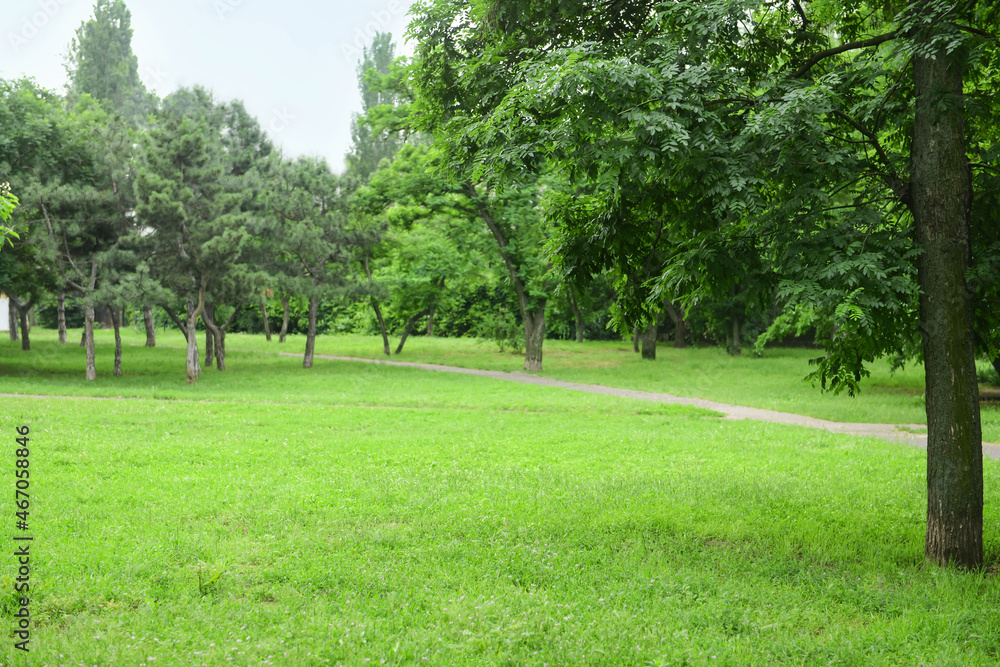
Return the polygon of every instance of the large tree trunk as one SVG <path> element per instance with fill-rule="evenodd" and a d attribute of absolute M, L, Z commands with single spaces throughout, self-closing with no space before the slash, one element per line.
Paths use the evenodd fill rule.
<path fill-rule="evenodd" d="M 89 305 L 85 307 L 85 316 L 83 340 L 82 342 L 86 352 L 86 380 L 91 381 L 96 380 L 95 346 L 94 341 L 94 325 L 95 315 L 94 308 Z"/>
<path fill-rule="evenodd" d="M 303 368 L 307 369 L 313 367 L 313 362 L 317 324 L 318 304 L 318 299 L 315 297 L 310 297 L 309 301 L 307 339 L 303 364 Z"/>
<path fill-rule="evenodd" d="M 965 134 L 962 108 L 963 76 L 958 51 L 949 54 L 942 47 L 929 57 L 913 56 L 913 65 L 916 105 L 911 152 L 911 204 L 918 242 L 923 250 L 917 265 L 920 293 L 920 323 L 925 370 L 925 400 L 928 429 L 927 466 L 928 506 L 925 554 L 929 562 L 972 568 L 982 565 L 983 455 L 970 293 L 964 275 L 970 263 L 970 236 L 971 178 L 965 150 Z"/>
<path fill-rule="evenodd" d="M 196 323 L 204 308 L 204 292 L 200 290 L 197 306 L 192 297 L 188 297 L 186 302 L 187 312 L 186 332 L 187 344 L 187 356 L 186 360 L 187 382 L 191 384 L 195 383 L 200 375 L 199 356 L 197 345 Z"/>
<path fill-rule="evenodd" d="M 675 330 L 674 347 L 678 349 L 682 349 L 686 347 L 686 343 L 687 327 L 683 312 L 668 300 L 664 306 L 668 314 L 675 326 Z"/>
<path fill-rule="evenodd" d="M 567 292 L 569 304 L 575 319 L 576 337 L 576 341 L 580 343 L 584 342 L 584 323 L 581 310 L 580 310 L 573 286 L 567 284 Z"/>
<path fill-rule="evenodd" d="M 641 336 L 641 355 L 643 359 L 656 360 L 656 351 L 657 339 L 659 335 L 659 328 L 658 323 L 654 321 L 647 327 Z"/>
<path fill-rule="evenodd" d="M 156 343 L 155 332 L 155 323 L 153 318 L 151 306 L 145 305 L 143 308 L 143 314 L 146 337 L 145 347 L 155 347 Z"/>
<path fill-rule="evenodd" d="M 57 321 L 58 339 L 60 343 L 65 344 L 66 342 L 66 329 L 65 306 L 65 293 L 60 292 L 57 298 Z"/>
<path fill-rule="evenodd" d="M 272 336 L 271 329 L 267 311 L 267 305 L 265 295 L 260 295 L 260 306 L 262 315 L 263 325 L 266 341 L 270 343 Z"/>
<path fill-rule="evenodd" d="M 371 297 L 371 304 L 376 315 L 383 341 L 384 353 L 387 357 L 391 354 L 390 345 L 384 320 L 378 301 L 375 297 Z"/>
<path fill-rule="evenodd" d="M 545 308 L 546 300 L 540 300 L 537 309 L 533 314 L 525 310 L 522 312 L 525 331 L 525 359 L 524 370 L 531 372 L 541 372 L 543 365 L 543 344 L 545 336 Z"/>
<path fill-rule="evenodd" d="M 122 347 L 120 331 L 120 321 L 119 312 L 115 308 L 110 309 L 114 331 L 115 341 L 114 369 L 112 374 L 116 377 L 122 376 Z"/>
<path fill-rule="evenodd" d="M 28 318 L 30 308 L 32 304 L 18 305 L 18 311 L 20 319 L 21 335 L 21 347 L 22 351 L 30 351 L 30 326 Z"/>
<path fill-rule="evenodd" d="M 11 341 L 18 341 L 19 339 L 18 330 L 19 314 L 13 298 L 9 298 L 8 303 L 9 336 Z"/>
<path fill-rule="evenodd" d="M 420 318 L 433 312 L 433 309 L 428 308 L 412 316 L 407 323 L 402 334 L 400 342 L 395 351 L 396 356 L 400 354 L 403 348 L 413 326 Z"/>
<path fill-rule="evenodd" d="M 286 335 L 288 330 L 289 320 L 289 296 L 283 294 L 281 298 L 283 313 L 282 325 L 279 336 L 279 343 L 284 343 L 286 340 Z"/>

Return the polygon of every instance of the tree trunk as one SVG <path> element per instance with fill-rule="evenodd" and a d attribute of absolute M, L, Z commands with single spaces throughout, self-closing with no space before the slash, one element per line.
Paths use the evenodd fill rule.
<path fill-rule="evenodd" d="M 998 382 L 1000 382 L 1000 357 L 991 359 L 991 363 L 998 377 Z"/>
<path fill-rule="evenodd" d="M 741 356 L 741 330 L 739 316 L 735 314 L 732 317 L 732 346 L 731 353 L 735 356 Z"/>
<path fill-rule="evenodd" d="M 11 341 L 18 341 L 19 339 L 18 330 L 19 314 L 13 298 L 8 299 L 9 336 Z"/>
<path fill-rule="evenodd" d="M 57 320 L 58 338 L 60 343 L 65 344 L 66 342 L 66 330 L 65 307 L 65 294 L 61 291 L 57 298 Z"/>
<path fill-rule="evenodd" d="M 186 342 L 188 339 L 188 332 L 186 323 L 182 322 L 176 314 L 167 306 L 163 306 L 164 310 L 170 318 L 175 324 L 185 337 Z"/>
<path fill-rule="evenodd" d="M 567 285 L 567 289 L 568 301 L 575 318 L 576 336 L 576 341 L 580 343 L 584 342 L 584 323 L 581 311 L 578 304 L 573 287 L 571 285 Z"/>
<path fill-rule="evenodd" d="M 113 324 L 109 307 L 105 305 L 99 305 L 95 311 L 95 316 L 100 325 L 100 328 L 105 329 L 112 328 Z"/>
<path fill-rule="evenodd" d="M 659 333 L 659 328 L 658 323 L 654 321 L 646 328 L 641 337 L 641 355 L 643 359 L 656 360 L 656 350 L 657 340 Z"/>
<path fill-rule="evenodd" d="M 958 52 L 948 53 L 941 47 L 930 57 L 913 56 L 916 107 L 911 151 L 911 204 L 921 255 L 918 261 L 918 280 L 920 288 L 920 323 L 925 369 L 925 400 L 928 429 L 927 464 L 928 509 L 925 557 L 935 564 L 974 568 L 982 565 L 983 477 L 983 454 L 970 295 L 964 275 L 971 258 L 969 213 L 972 196 L 962 108 L 963 76 Z M 930 40 L 934 31 L 929 29 L 923 40 Z"/>
<path fill-rule="evenodd" d="M 268 316 L 266 298 L 261 294 L 260 301 L 260 306 L 262 315 L 264 331 L 267 343 L 271 341 L 272 334 Z"/>
<path fill-rule="evenodd" d="M 403 348 L 413 326 L 420 318 L 433 312 L 433 309 L 428 308 L 412 316 L 407 323 L 402 334 L 400 342 L 395 351 L 396 356 L 400 354 Z"/>
<path fill-rule="evenodd" d="M 112 374 L 116 377 L 120 377 L 122 373 L 121 367 L 122 363 L 122 347 L 120 331 L 120 325 L 121 323 L 118 310 L 110 309 L 114 331 L 115 341 L 114 369 Z"/>
<path fill-rule="evenodd" d="M 283 316 L 282 325 L 279 336 L 279 343 L 284 343 L 286 340 L 286 335 L 288 330 L 289 318 L 289 297 L 286 295 L 282 295 L 281 300 L 283 311 Z"/>
<path fill-rule="evenodd" d="M 197 345 L 196 323 L 197 319 L 203 311 L 204 307 L 204 292 L 200 291 L 197 305 L 195 305 L 193 297 L 188 297 L 186 301 L 187 313 L 186 332 L 187 344 L 187 356 L 186 360 L 187 382 L 191 384 L 195 383 L 200 375 L 199 356 Z"/>
<path fill-rule="evenodd" d="M 20 319 L 21 333 L 21 347 L 22 351 L 30 351 L 30 326 L 28 320 L 28 316 L 30 308 L 30 304 L 26 306 L 19 306 L 18 311 Z"/>
<path fill-rule="evenodd" d="M 526 352 L 524 370 L 531 372 L 541 372 L 543 363 L 543 344 L 545 336 L 545 300 L 541 300 L 534 314 L 523 312 L 525 335 L 525 348 Z"/>
<path fill-rule="evenodd" d="M 155 347 L 156 343 L 155 334 L 155 326 L 151 306 L 145 305 L 143 308 L 144 325 L 146 334 L 146 347 Z"/>
<path fill-rule="evenodd" d="M 82 342 L 86 350 L 86 380 L 91 381 L 96 380 L 95 346 L 94 341 L 94 325 L 95 315 L 94 308 L 89 305 L 85 307 L 85 318 L 83 340 Z"/>
<path fill-rule="evenodd" d="M 675 326 L 674 348 L 678 349 L 682 349 L 686 347 L 686 343 L 687 327 L 683 312 L 668 300 L 665 303 L 665 307 L 668 314 Z"/>
<path fill-rule="evenodd" d="M 371 297 L 371 304 L 376 315 L 383 341 L 385 355 L 388 356 L 391 354 L 390 349 L 390 345 L 384 320 L 377 300 L 375 297 Z"/>
<path fill-rule="evenodd" d="M 434 320 L 436 312 L 436 307 L 432 307 L 429 313 L 427 327 L 427 337 L 433 337 L 434 333 Z"/>
<path fill-rule="evenodd" d="M 303 363 L 303 368 L 307 369 L 313 367 L 313 362 L 316 332 L 317 327 L 318 299 L 310 296 L 308 310 L 308 324 L 306 345 Z"/>
<path fill-rule="evenodd" d="M 633 330 L 632 343 L 633 341 L 633 351 L 637 353 L 640 351 L 640 347 L 639 328 L 637 324 Z"/>
<path fill-rule="evenodd" d="M 214 347 L 215 335 L 208 323 L 211 318 L 211 310 L 210 306 L 206 305 L 202 312 L 202 319 L 205 324 L 205 344 L 206 354 L 204 368 L 210 368 L 213 366 L 214 352 Z"/>

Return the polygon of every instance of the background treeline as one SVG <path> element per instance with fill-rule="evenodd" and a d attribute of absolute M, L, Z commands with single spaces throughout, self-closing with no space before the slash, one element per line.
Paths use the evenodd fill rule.
<path fill-rule="evenodd" d="M 306 334 L 309 353 L 316 334 L 344 332 L 382 334 L 386 353 L 401 349 L 409 335 L 477 336 L 495 341 L 502 349 L 527 350 L 527 368 L 540 368 L 543 339 L 606 339 L 641 333 L 646 356 L 655 356 L 655 341 L 720 343 L 738 353 L 742 340 L 751 340 L 774 321 L 773 293 L 745 295 L 740 289 L 683 306 L 667 299 L 636 327 L 615 326 L 618 275 L 608 269 L 583 274 L 560 272 L 551 262 L 552 225 L 541 205 L 545 192 L 593 191 L 595 182 L 567 186 L 552 169 L 501 193 L 447 168 L 433 131 L 414 122 L 421 114 L 412 76 L 420 64 L 396 57 L 389 34 L 378 34 L 357 67 L 363 109 L 352 124 L 353 145 L 346 173 L 337 176 L 322 159 L 284 157 L 240 101 L 220 102 L 203 88 L 181 89 L 161 100 L 144 88 L 131 47 L 130 13 L 122 1 L 100 0 L 70 45 L 67 67 L 70 81 L 64 94 L 41 89 L 32 80 L 0 81 L 0 181 L 8 181 L 19 202 L 10 224 L 16 233 L 0 257 L 0 287 L 11 299 L 12 336 L 28 351 L 32 324 L 59 329 L 84 327 L 88 379 L 95 377 L 92 327 L 146 329 L 152 346 L 157 328 L 178 327 L 189 341 L 188 378 L 195 381 L 202 365 L 225 368 L 225 334 L 234 331 L 271 335 Z M 114 373 L 122 372 L 119 345 Z"/>

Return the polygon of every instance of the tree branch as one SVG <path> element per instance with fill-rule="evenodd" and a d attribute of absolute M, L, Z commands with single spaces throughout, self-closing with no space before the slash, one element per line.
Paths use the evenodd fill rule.
<path fill-rule="evenodd" d="M 845 52 L 879 45 L 895 38 L 899 35 L 898 30 L 888 33 L 864 40 L 851 42 L 819 52 L 806 61 L 801 67 L 792 74 L 792 78 L 801 78 L 811 70 L 811 68 L 824 59 Z"/>

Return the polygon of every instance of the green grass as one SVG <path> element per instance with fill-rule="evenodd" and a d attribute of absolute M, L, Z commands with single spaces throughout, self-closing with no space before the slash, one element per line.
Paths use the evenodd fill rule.
<path fill-rule="evenodd" d="M 926 567 L 922 561 L 925 490 L 923 452 L 874 440 L 753 422 L 726 422 L 700 410 L 418 370 L 322 361 L 306 373 L 297 359 L 256 353 L 257 341 L 232 338 L 228 372 L 207 371 L 195 387 L 184 384 L 182 352 L 127 348 L 125 378 L 110 378 L 109 348 L 102 342 L 98 382 L 83 382 L 80 351 L 36 338 L 31 370 L 11 345 L 0 345 L 0 391 L 139 397 L 126 400 L 1 398 L 0 433 L 8 439 L 0 465 L 13 470 L 13 426 L 31 425 L 34 649 L 29 660 L 15 654 L 7 637 L 0 653 L 4 665 L 303 665 L 350 664 L 517 665 L 750 665 L 754 664 L 995 665 L 1000 659 L 1000 514 L 1000 465 L 986 460 L 986 571 L 965 573 Z M 0 569 L 0 604 L 9 620 L 13 563 L 8 557 Z M 469 345 L 469 355 L 497 356 Z M 326 338 L 320 352 L 337 352 Z"/>
<path fill-rule="evenodd" d="M 922 365 L 914 364 L 892 374 L 887 363 L 877 363 L 858 397 L 823 393 L 818 386 L 803 379 L 811 370 L 808 360 L 820 353 L 815 350 L 779 348 L 767 349 L 763 357 L 731 357 L 719 348 L 696 348 L 680 350 L 660 345 L 656 361 L 641 360 L 628 342 L 593 342 L 545 341 L 543 376 L 564 380 L 700 398 L 722 402 L 794 413 L 835 421 L 885 423 L 911 426 L 925 423 Z M 523 369 L 523 356 L 497 353 L 495 346 L 470 339 L 449 339 L 417 337 L 409 339 L 403 353 L 392 359 L 515 372 Z M 317 341 L 317 354 L 385 359 L 379 336 L 320 336 Z M 303 352 L 303 336 L 290 336 L 286 344 L 267 343 L 262 336 L 230 335 L 227 339 L 228 352 Z M 38 376 L 24 359 L 17 363 L 16 355 L 6 355 L 7 373 L 14 371 L 27 373 L 19 388 L 38 382 L 51 393 L 59 393 L 59 379 Z M 132 379 L 102 384 L 103 390 L 112 394 L 122 388 L 133 393 L 146 390 L 140 375 L 152 371 L 136 366 L 128 347 L 125 351 L 126 370 L 136 374 Z M 1000 405 L 985 401 L 981 412 L 984 440 L 1000 444 Z M 61 362 L 71 384 L 61 391 L 78 392 L 76 380 L 82 366 L 82 350 Z M 169 377 L 183 379 L 183 352 L 158 348 L 164 363 L 180 370 Z M 101 357 L 110 375 L 111 331 L 97 331 Z M 160 344 L 181 347 L 185 342 L 177 331 L 160 332 Z M 145 335 L 127 331 L 126 344 L 142 345 Z M 54 341 L 54 331 L 38 331 L 37 341 Z M 71 340 L 79 340 L 79 331 L 71 332 Z"/>

